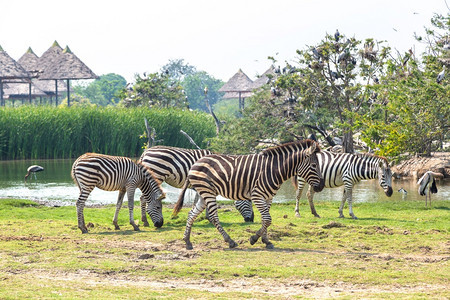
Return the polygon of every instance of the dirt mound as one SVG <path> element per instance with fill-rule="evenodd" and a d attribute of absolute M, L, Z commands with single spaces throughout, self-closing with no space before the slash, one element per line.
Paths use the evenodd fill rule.
<path fill-rule="evenodd" d="M 396 176 L 401 177 L 412 177 L 417 180 L 419 178 L 427 171 L 432 171 L 443 174 L 445 178 L 450 178 L 450 152 L 434 152 L 431 157 L 424 157 L 416 156 L 402 162 L 398 165 L 394 166 L 392 169 Z"/>

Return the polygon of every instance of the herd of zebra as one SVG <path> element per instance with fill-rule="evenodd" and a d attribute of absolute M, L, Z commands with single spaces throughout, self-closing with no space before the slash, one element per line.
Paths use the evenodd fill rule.
<path fill-rule="evenodd" d="M 137 162 L 125 157 L 111 156 L 93 153 L 87 153 L 79 157 L 73 164 L 71 174 L 81 193 L 76 203 L 79 230 L 83 233 L 88 232 L 85 224 L 83 212 L 86 200 L 95 187 L 108 191 L 119 191 L 113 223 L 116 229 L 120 229 L 117 222 L 119 211 L 122 205 L 125 193 L 127 192 L 130 223 L 136 231 L 140 228 L 134 223 L 134 194 L 137 187 L 141 190 L 141 220 L 145 226 L 149 226 L 146 213 L 149 215 L 155 227 L 163 227 L 162 200 L 166 197 L 160 185 L 163 181 L 176 188 L 182 188 L 178 201 L 174 208 L 173 217 L 182 209 L 186 188 L 193 188 L 197 193 L 196 200 L 188 215 L 186 227 L 183 239 L 187 249 L 192 249 L 190 234 L 194 220 L 206 209 L 210 221 L 217 229 L 231 248 L 237 246 L 220 224 L 218 216 L 216 199 L 218 195 L 234 200 L 236 207 L 246 222 L 253 222 L 253 203 L 261 215 L 261 228 L 249 239 L 252 245 L 260 238 L 270 250 L 274 245 L 268 240 L 267 229 L 272 221 L 269 211 L 274 196 L 283 182 L 291 178 L 297 187 L 295 213 L 299 217 L 299 200 L 304 186 L 307 182 L 309 186 L 307 194 L 312 214 L 319 218 L 313 203 L 313 193 L 321 191 L 324 187 L 331 188 L 344 185 L 344 192 L 338 215 L 343 218 L 343 206 L 347 200 L 351 218 L 357 219 L 352 210 L 352 186 L 363 179 L 377 179 L 388 197 L 392 195 L 391 179 L 392 174 L 386 158 L 370 154 L 338 154 L 321 150 L 317 142 L 309 140 L 288 143 L 267 149 L 258 154 L 246 155 L 218 155 L 206 150 L 187 149 L 164 146 L 156 146 L 146 149 Z"/>

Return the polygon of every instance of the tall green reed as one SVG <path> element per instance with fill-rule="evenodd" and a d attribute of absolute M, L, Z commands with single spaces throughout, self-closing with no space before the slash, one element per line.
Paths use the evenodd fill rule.
<path fill-rule="evenodd" d="M 215 135 L 214 122 L 210 116 L 201 112 L 184 111 L 176 109 L 122 108 L 110 107 L 62 107 L 40 106 L 21 106 L 16 108 L 6 107 L 0 109 L 0 159 L 72 158 L 87 152 L 93 152 L 134 157 L 140 156 L 145 140 L 139 137 L 145 132 L 144 117 L 148 120 L 150 126 L 155 128 L 157 135 L 157 139 L 162 139 L 164 145 L 192 148 L 188 140 L 180 133 L 180 129 L 186 131 L 201 147 L 205 148 L 207 139 Z"/>

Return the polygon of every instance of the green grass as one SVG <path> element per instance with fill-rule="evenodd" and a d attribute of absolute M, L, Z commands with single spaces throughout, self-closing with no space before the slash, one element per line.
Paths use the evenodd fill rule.
<path fill-rule="evenodd" d="M 354 206 L 359 220 L 337 218 L 338 203 L 318 202 L 315 207 L 322 218 L 317 219 L 310 214 L 308 204 L 300 206 L 301 218 L 296 218 L 293 213 L 294 203 L 272 205 L 273 224 L 269 228 L 269 237 L 275 246 L 275 250 L 266 250 L 260 241 L 251 246 L 247 240 L 260 226 L 260 216 L 256 212 L 254 224 L 245 223 L 233 207 L 222 203 L 219 214 L 223 227 L 239 245 L 237 249 L 229 249 L 216 229 L 202 216 L 194 223 L 191 239 L 195 250 L 187 251 L 182 240 L 188 208 L 184 208 L 177 219 L 170 219 L 171 209 L 164 207 L 165 224 L 161 229 L 141 227 L 141 231 L 135 232 L 128 223 L 128 211 L 124 207 L 119 216 L 120 231 L 115 231 L 112 222 L 115 207 L 85 208 L 85 220 L 94 224 L 88 234 L 82 235 L 77 227 L 75 207 L 45 207 L 25 200 L 0 200 L 0 299 L 29 298 L 82 298 L 97 299 L 109 297 L 146 299 L 153 298 L 210 298 L 223 299 L 280 297 L 289 291 L 293 297 L 314 297 L 413 298 L 449 298 L 449 251 L 450 201 L 433 202 L 433 208 L 425 208 L 423 202 L 415 201 L 358 203 Z M 141 216 L 137 204 L 134 218 Z"/>

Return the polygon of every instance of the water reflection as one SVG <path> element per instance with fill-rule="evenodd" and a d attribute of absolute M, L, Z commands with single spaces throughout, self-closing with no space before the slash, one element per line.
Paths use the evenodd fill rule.
<path fill-rule="evenodd" d="M 45 202 L 52 205 L 74 205 L 78 196 L 79 192 L 69 173 L 74 160 L 34 160 L 32 161 L 6 161 L 0 162 L 0 198 L 12 198 L 27 199 Z M 360 182 L 354 189 L 353 196 L 354 201 L 360 202 L 411 200 L 424 200 L 425 198 L 418 195 L 416 182 L 409 180 L 398 180 L 393 182 L 394 193 L 391 198 L 386 196 L 376 180 Z M 109 204 L 116 203 L 118 192 L 107 192 L 96 188 L 88 198 L 87 205 Z M 343 187 L 331 189 L 325 189 L 314 196 L 315 201 L 342 201 Z M 280 190 L 274 198 L 274 202 L 283 202 L 295 200 L 295 189 L 289 181 L 284 183 Z M 450 180 L 438 182 L 438 193 L 432 195 L 432 200 L 450 200 Z M 35 163 L 41 165 L 45 170 L 36 174 L 37 179 L 30 176 L 26 185 L 24 179 L 27 168 Z M 166 202 L 175 203 L 181 190 L 162 184 L 167 196 Z M 401 187 L 408 192 L 406 197 L 398 191 Z M 186 196 L 193 200 L 194 194 L 188 192 Z M 306 201 L 306 188 L 302 196 L 302 201 Z M 135 200 L 140 196 L 140 191 L 136 191 Z"/>

